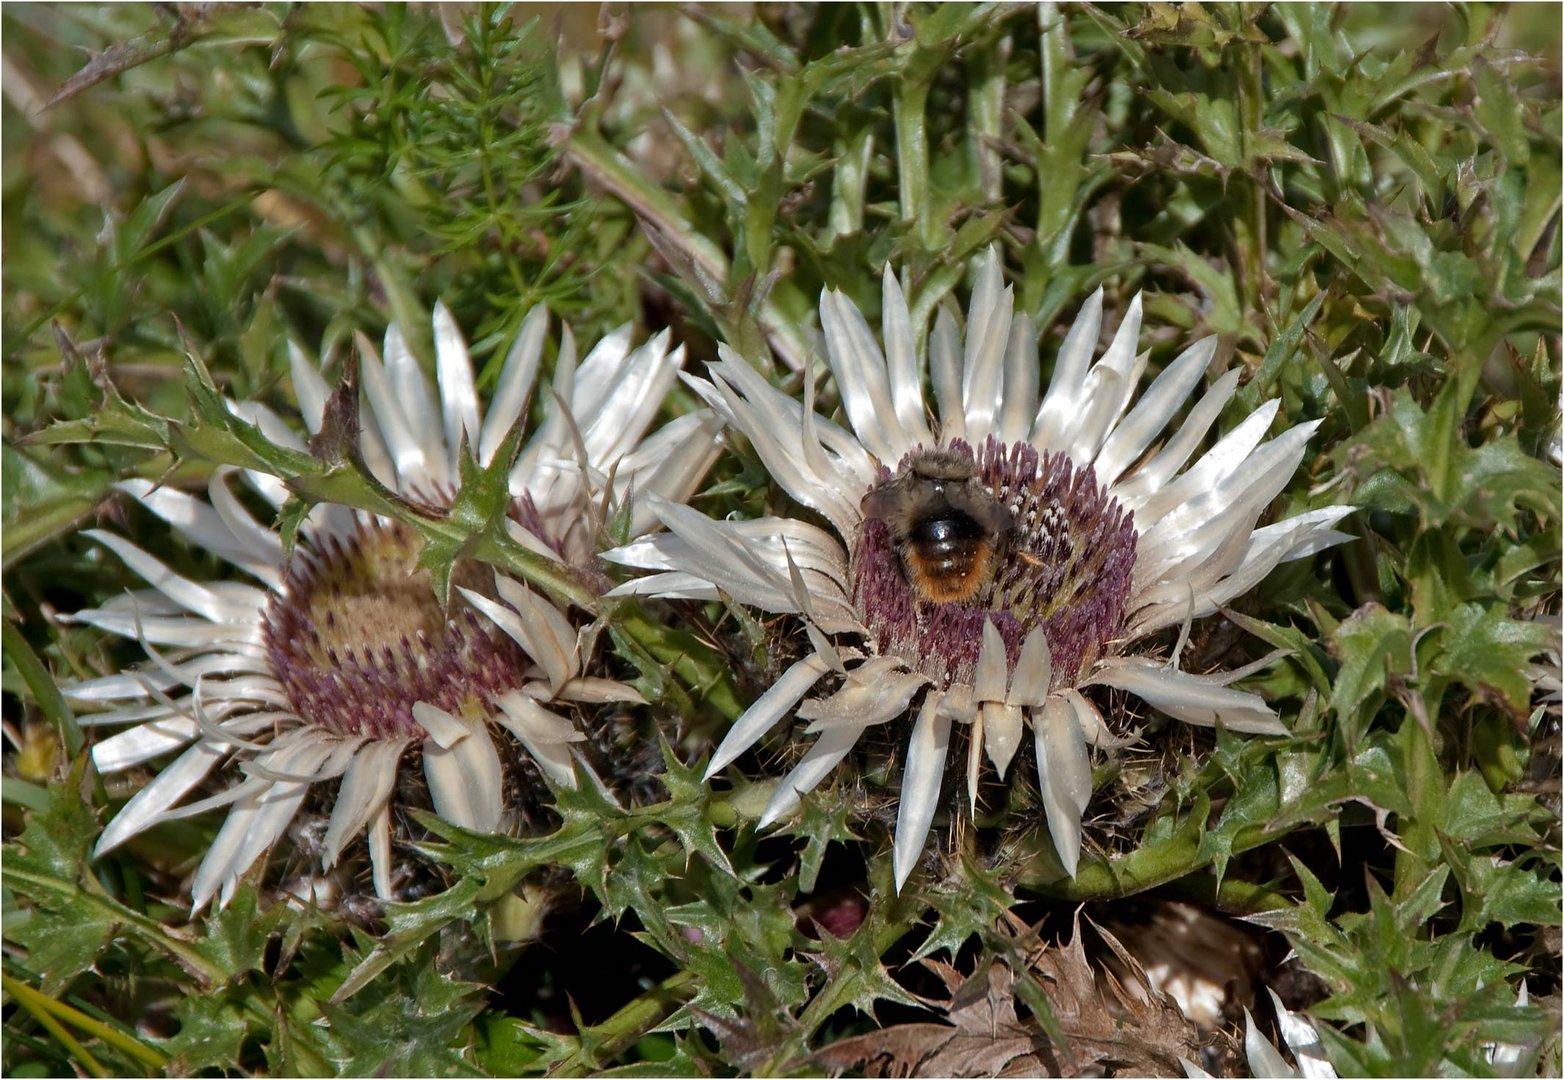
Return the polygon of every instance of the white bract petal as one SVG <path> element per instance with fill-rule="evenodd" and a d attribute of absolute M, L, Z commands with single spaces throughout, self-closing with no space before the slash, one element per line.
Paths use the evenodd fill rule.
<path fill-rule="evenodd" d="M 432 738 L 425 740 L 423 747 L 424 769 L 435 811 L 443 819 L 475 832 L 494 832 L 498 826 L 503 808 L 501 798 L 502 768 L 492 740 L 482 723 L 471 722 L 468 736 L 455 741 L 448 749 Z"/>
<path fill-rule="evenodd" d="M 1245 1023 L 1245 1055 L 1251 1071 L 1256 1077 L 1279 1078 L 1293 1078 L 1299 1075 L 1279 1052 L 1260 1032 L 1251 1013 L 1246 1007 L 1244 1011 Z"/>
<path fill-rule="evenodd" d="M 660 409 L 683 361 L 683 347 L 668 350 L 670 332 L 665 330 L 651 341 L 626 357 L 615 371 L 608 391 L 589 413 L 578 417 L 589 461 L 598 467 L 613 466 L 639 445 L 647 428 Z"/>
<path fill-rule="evenodd" d="M 828 670 L 827 662 L 815 655 L 808 655 L 791 667 L 739 717 L 716 750 L 703 778 L 708 781 L 750 747 L 785 716 Z"/>
<path fill-rule="evenodd" d="M 250 530 L 240 538 L 215 506 L 169 487 L 159 487 L 144 479 L 132 478 L 115 483 L 115 488 L 129 495 L 172 526 L 197 547 L 208 551 L 274 587 L 279 584 L 280 544 L 273 552 L 269 546 L 258 546 Z M 275 543 L 276 537 L 266 534 Z"/>
<path fill-rule="evenodd" d="M 797 808 L 802 797 L 812 791 L 846 755 L 865 729 L 861 727 L 849 726 L 826 729 L 813 744 L 800 762 L 781 783 L 766 807 L 758 824 L 763 828 L 779 820 Z"/>
<path fill-rule="evenodd" d="M 1180 671 L 1137 658 L 1122 658 L 1101 666 L 1086 683 L 1106 685 L 1135 694 L 1162 712 L 1190 723 L 1211 726 L 1219 722 L 1230 730 L 1256 734 L 1287 735 L 1287 729 L 1259 696 L 1210 684 Z"/>
<path fill-rule="evenodd" d="M 556 390 L 582 425 L 592 422 L 607 402 L 615 398 L 624 377 L 630 374 L 626 362 L 633 337 L 633 325 L 626 323 L 615 328 L 597 342 L 575 369 L 566 393 L 556 385 Z M 649 358 L 666 353 L 667 335 L 666 331 L 642 348 L 649 350 L 642 354 Z"/>
<path fill-rule="evenodd" d="M 204 742 L 191 747 L 130 799 L 101 835 L 94 849 L 95 857 L 104 854 L 158 822 L 164 813 L 203 780 L 218 763 L 228 755 L 231 748 Z"/>
<path fill-rule="evenodd" d="M 586 736 L 566 720 L 544 708 L 525 694 L 513 693 L 500 698 L 497 720 L 517 737 L 542 769 L 556 783 L 569 789 L 577 785 L 569 747 L 571 743 L 583 740 Z"/>
<path fill-rule="evenodd" d="M 1020 655 L 1011 678 L 1011 683 L 1006 700 L 1010 704 L 1039 707 L 1047 700 L 1052 680 L 1052 668 L 1051 655 L 1043 628 L 1039 626 L 1030 631 L 1023 643 Z"/>
<path fill-rule="evenodd" d="M 811 722 L 805 730 L 810 734 L 841 727 L 867 727 L 886 722 L 904 714 L 911 699 L 927 681 L 920 675 L 906 672 L 901 661 L 895 658 L 879 657 L 867 661 L 850 671 L 842 687 L 830 696 L 809 701 L 797 709 L 797 718 Z"/>
<path fill-rule="evenodd" d="M 387 899 L 391 898 L 391 877 L 390 802 L 386 801 L 371 819 L 368 831 L 373 883 L 377 896 Z"/>
<path fill-rule="evenodd" d="M 1005 355 L 999 429 L 996 434 L 1008 445 L 1027 440 L 1037 408 L 1040 382 L 1036 331 L 1030 318 L 1023 312 L 1017 312 L 1011 324 L 1010 336 Z"/>
<path fill-rule="evenodd" d="M 1240 372 L 1233 370 L 1218 379 L 1187 415 L 1176 433 L 1157 453 L 1127 476 L 1121 478 L 1113 487 L 1114 497 L 1132 509 L 1137 508 L 1146 498 L 1162 489 L 1192 455 L 1236 390 Z"/>
<path fill-rule="evenodd" d="M 89 529 L 82 534 L 95 540 L 112 550 L 134 571 L 156 589 L 188 611 L 214 622 L 235 622 L 265 605 L 267 595 L 253 588 L 247 592 L 252 598 L 248 604 L 233 603 L 216 590 L 199 585 L 175 573 L 164 564 L 129 541 L 105 530 Z"/>
<path fill-rule="evenodd" d="M 1005 647 L 1001 634 L 990 618 L 984 621 L 982 631 L 981 651 L 973 681 L 973 696 L 978 703 L 1005 701 L 1009 665 Z"/>
<path fill-rule="evenodd" d="M 192 905 L 196 912 L 203 908 L 216 896 L 220 908 L 229 902 L 239 879 L 281 836 L 297 812 L 311 785 L 305 781 L 275 782 L 264 781 L 257 784 L 233 806 L 192 881 Z M 284 742 L 271 752 L 266 764 L 279 771 L 311 776 L 335 759 L 340 745 L 334 740 L 296 738 Z"/>
<path fill-rule="evenodd" d="M 1019 748 L 1024 728 L 1022 708 L 993 701 L 984 701 L 981 705 L 983 736 L 989 757 L 1001 779 L 1007 774 L 1009 766 Z"/>
<path fill-rule="evenodd" d="M 465 442 L 471 452 L 476 452 L 480 433 L 479 410 L 473 370 L 466 343 L 449 309 L 441 302 L 437 302 L 433 314 L 437 367 L 444 436 L 452 475 L 457 472 L 459 447 Z"/>
<path fill-rule="evenodd" d="M 318 434 L 322 427 L 325 406 L 330 396 L 330 391 L 319 370 L 296 343 L 290 340 L 288 344 L 291 376 L 293 381 L 295 395 L 299 402 L 301 415 L 311 435 Z"/>
<path fill-rule="evenodd" d="M 1293 1054 L 1301 1074 L 1307 1080 L 1336 1080 L 1338 1074 L 1326 1056 L 1320 1035 L 1314 1024 L 1305 1017 L 1287 1009 L 1275 992 L 1267 986 L 1266 991 L 1272 1002 L 1283 1039 Z M 1522 983 L 1522 994 L 1524 998 L 1526 984 Z"/>
<path fill-rule="evenodd" d="M 394 323 L 388 328 L 384 343 L 384 367 L 391 391 L 403 417 L 408 423 L 411 435 L 419 444 L 427 472 L 421 477 L 404 476 L 404 482 L 410 485 L 424 483 L 442 485 L 450 483 L 453 474 L 449 467 L 450 453 L 446 446 L 441 426 L 436 423 L 440 416 L 427 379 L 400 326 Z"/>
<path fill-rule="evenodd" d="M 1087 368 L 1096 346 L 1101 320 L 1103 293 L 1100 287 L 1086 302 L 1066 336 L 1055 362 L 1052 378 L 1032 427 L 1031 442 L 1039 449 L 1063 449 L 1066 432 L 1077 413 L 1084 388 Z"/>
<path fill-rule="evenodd" d="M 401 756 L 411 740 L 369 741 L 354 758 L 343 777 L 323 841 L 323 867 L 329 869 L 335 865 L 345 844 L 365 828 L 368 823 L 388 805 L 394 786 Z"/>
<path fill-rule="evenodd" d="M 894 845 L 893 870 L 897 892 L 905 884 L 925 843 L 938 801 L 951 730 L 951 721 L 938 713 L 939 694 L 930 692 L 925 698 L 908 741 L 907 758 L 901 783 Z"/>
<path fill-rule="evenodd" d="M 968 320 L 962 380 L 963 413 L 968 441 L 976 444 L 994 432 L 1001 402 L 1006 352 L 1009 344 L 1013 307 L 1013 291 L 1004 286 L 996 249 L 990 249 L 982 259 Z"/>
<path fill-rule="evenodd" d="M 1082 816 L 1092 793 L 1090 762 L 1083 733 L 1073 710 L 1064 698 L 1055 696 L 1050 699 L 1032 716 L 1040 789 L 1050 833 L 1064 869 L 1072 878 L 1077 870 L 1082 836 Z"/>
<path fill-rule="evenodd" d="M 95 766 L 102 773 L 111 774 L 163 755 L 187 745 L 198 735 L 198 727 L 193 717 L 183 716 L 168 716 L 165 708 L 163 718 L 128 729 L 94 745 L 92 753 Z M 223 747 L 225 753 L 233 748 Z"/>
<path fill-rule="evenodd" d="M 930 444 L 934 439 L 927 422 L 927 413 L 909 312 L 904 292 L 888 264 L 883 273 L 883 328 L 889 384 L 895 414 L 905 436 L 911 444 Z"/>
<path fill-rule="evenodd" d="M 939 439 L 946 442 L 966 436 L 967 432 L 963 405 L 961 359 L 958 330 L 955 319 L 947 307 L 941 305 L 936 316 L 934 330 L 928 345 L 930 378 L 939 416 Z"/>
<path fill-rule="evenodd" d="M 864 448 L 882 461 L 898 460 L 909 444 L 896 417 L 884 359 L 862 315 L 841 293 L 828 290 L 822 294 L 820 310 L 821 326 L 826 338 L 830 367 L 836 379 L 843 408 Z"/>
<path fill-rule="evenodd" d="M 502 598 L 514 608 L 529 628 L 529 633 L 539 651 L 531 654 L 548 672 L 551 685 L 557 690 L 581 671 L 578 635 L 570 620 L 555 606 L 527 587 L 503 575 L 496 574 L 496 586 Z"/>
<path fill-rule="evenodd" d="M 447 750 L 471 734 L 472 728 L 470 724 L 426 702 L 417 702 L 412 707 L 412 716 L 428 733 L 428 737 L 442 749 Z"/>
<path fill-rule="evenodd" d="M 365 350 L 359 361 L 364 391 L 377 428 L 384 440 L 397 474 L 397 484 L 400 490 L 407 490 L 430 476 L 430 465 L 421 440 L 403 410 L 403 406 L 390 379 L 377 358 Z"/>
<path fill-rule="evenodd" d="M 1127 416 L 1114 428 L 1096 457 L 1094 467 L 1100 483 L 1111 484 L 1146 450 L 1198 384 L 1216 350 L 1217 339 L 1208 338 L 1189 347 L 1153 381 Z M 1237 374 L 1235 370 L 1231 382 L 1236 385 Z"/>
<path fill-rule="evenodd" d="M 546 308 L 539 306 L 532 309 L 523 320 L 516 339 L 505 359 L 479 440 L 478 460 L 481 465 L 487 466 L 511 429 L 520 417 L 532 392 L 541 360 L 548 327 L 548 313 Z"/>

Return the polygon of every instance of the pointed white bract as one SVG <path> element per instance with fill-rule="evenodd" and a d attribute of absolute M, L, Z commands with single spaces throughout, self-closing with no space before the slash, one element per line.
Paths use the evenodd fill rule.
<path fill-rule="evenodd" d="M 1004 776 L 1031 727 L 1048 824 L 1065 871 L 1074 874 L 1081 845 L 1081 818 L 1091 794 L 1091 750 L 1122 745 L 1080 688 L 1114 686 L 1185 722 L 1274 735 L 1286 730 L 1264 700 L 1143 655 L 1147 637 L 1213 612 L 1287 560 L 1303 557 L 1348 538 L 1331 528 L 1349 509 L 1331 506 L 1256 527 L 1303 459 L 1312 424 L 1272 433 L 1279 405 L 1268 402 L 1212 443 L 1208 437 L 1238 384 L 1236 371 L 1217 377 L 1191 406 L 1215 352 L 1213 338 L 1190 345 L 1140 391 L 1149 356 L 1138 348 L 1142 304 L 1135 297 L 1095 363 L 1104 316 L 1101 290 L 1087 301 L 1052 361 L 1047 384 L 1031 320 L 1015 311 L 995 250 L 978 267 L 965 333 L 943 305 L 921 347 L 901 283 L 886 269 L 880 338 L 845 295 L 827 290 L 820 303 L 821 330 L 845 426 L 815 411 L 811 384 L 801 401 L 775 388 L 725 345 L 706 379 L 685 377 L 694 390 L 750 443 L 775 482 L 795 501 L 824 517 L 837 535 L 785 518 L 718 522 L 660 500 L 651 506 L 669 528 L 604 556 L 648 574 L 621 585 L 616 594 L 706 599 L 724 596 L 767 612 L 798 616 L 812 648 L 737 721 L 707 770 L 712 776 L 795 710 L 820 737 L 771 800 L 766 823 L 788 814 L 870 724 L 912 720 L 894 848 L 897 887 L 911 874 L 936 813 L 953 722 L 965 728 L 968 797 L 975 800 L 985 759 Z M 1009 520 L 1009 531 L 975 522 Z M 972 542 L 986 530 L 992 551 Z"/>
<path fill-rule="evenodd" d="M 631 687 L 586 673 L 573 616 L 520 583 L 473 568 L 456 573 L 450 608 L 441 612 L 406 527 L 340 505 L 318 504 L 302 525 L 291 563 L 284 565 L 280 536 L 252 516 L 231 488 L 233 470 L 218 470 L 205 498 L 131 479 L 119 487 L 195 546 L 220 557 L 255 581 L 192 582 L 123 537 L 100 530 L 88 532 L 151 586 L 69 618 L 144 643 L 150 664 L 65 688 L 87 727 L 110 733 L 92 747 L 98 770 L 111 774 L 182 751 L 131 798 L 104 830 L 96 851 L 106 852 L 159 823 L 222 808 L 228 816 L 193 878 L 193 908 L 228 903 L 240 878 L 285 834 L 315 782 L 338 780 L 323 843 L 323 869 L 331 869 L 353 838 L 368 833 L 374 887 L 384 897 L 392 890 L 390 810 L 402 766 L 420 764 L 436 814 L 464 828 L 490 832 L 504 827 L 502 740 L 515 739 L 555 784 L 574 786 L 582 733 L 552 703 L 640 700 Z M 708 410 L 693 413 L 646 435 L 683 360 L 665 334 L 633 349 L 628 325 L 605 338 L 577 365 L 568 335 L 551 385 L 537 385 L 549 326 L 544 308 L 528 313 L 495 381 L 495 396 L 485 416 L 466 343 L 450 311 L 437 304 L 433 327 L 437 379 L 433 386 L 395 325 L 379 351 L 361 338 L 360 452 L 376 478 L 403 494 L 436 503 L 451 499 L 464 452 L 488 467 L 539 394 L 544 421 L 521 445 L 508 479 L 515 501 L 510 528 L 520 543 L 550 558 L 578 565 L 595 556 L 604 512 L 629 503 L 633 536 L 657 527 L 654 500 L 683 501 L 693 492 L 720 450 L 721 420 Z M 320 369 L 294 344 L 289 361 L 304 428 L 313 437 L 326 422 L 331 390 Z M 235 403 L 231 408 L 279 443 L 303 450 L 303 437 L 260 403 Z M 288 496 L 277 477 L 248 470 L 243 477 L 267 502 L 279 507 Z M 238 774 L 227 788 L 213 781 L 224 771 Z M 191 801 L 203 787 L 218 794 Z"/>
<path fill-rule="evenodd" d="M 1287 1009 L 1275 992 L 1267 987 L 1267 992 L 1273 1004 L 1283 1041 L 1297 1063 L 1296 1069 L 1274 1044 L 1261 1032 L 1248 1008 L 1244 1008 L 1245 1024 L 1244 1039 L 1245 1057 L 1252 1076 L 1285 1080 L 1301 1077 L 1305 1080 L 1336 1080 L 1338 1074 L 1326 1055 L 1318 1030 L 1307 1017 Z M 1183 1059 L 1182 1064 L 1186 1077 L 1210 1079 L 1212 1075 L 1193 1062 Z"/>

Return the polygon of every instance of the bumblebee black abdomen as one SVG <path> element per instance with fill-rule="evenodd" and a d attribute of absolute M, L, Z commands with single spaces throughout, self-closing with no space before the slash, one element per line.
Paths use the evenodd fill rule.
<path fill-rule="evenodd" d="M 958 510 L 946 514 L 914 520 L 909 527 L 901 553 L 903 568 L 910 584 L 927 599 L 940 603 L 969 599 L 986 578 L 994 548 L 994 533 Z"/>
<path fill-rule="evenodd" d="M 921 560 L 931 568 L 948 566 L 952 568 L 972 562 L 979 548 L 986 545 L 989 533 L 964 515 L 954 515 L 915 522 L 908 535 L 908 541 L 917 547 Z"/>

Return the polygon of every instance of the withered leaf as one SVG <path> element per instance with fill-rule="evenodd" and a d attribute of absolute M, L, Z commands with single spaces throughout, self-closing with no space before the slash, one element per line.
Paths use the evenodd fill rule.
<path fill-rule="evenodd" d="M 816 1063 L 838 1072 L 857 1069 L 869 1076 L 922 1077 L 978 1077 L 1099 1075 L 1107 1068 L 1122 1074 L 1182 1075 L 1181 1059 L 1198 1059 L 1201 1046 L 1197 1029 L 1187 1021 L 1174 1001 L 1150 985 L 1138 963 L 1110 933 L 1096 930 L 1120 963 L 1124 979 L 1088 960 L 1078 920 L 1070 943 L 1034 949 L 1027 957 L 1030 975 L 1042 985 L 1066 1045 L 1055 1047 L 1033 1017 L 1018 1015 L 1014 971 L 999 960 L 969 977 L 943 961 L 925 960 L 923 965 L 940 977 L 952 996 L 945 1002 L 926 1002 L 944 1014 L 945 1022 L 899 1024 L 829 1044 L 814 1055 Z"/>
<path fill-rule="evenodd" d="M 1146 1075 L 1182 1075 L 1181 1059 L 1198 1057 L 1200 1040 L 1197 1031 L 1171 998 L 1151 986 L 1140 965 L 1109 932 L 1093 927 L 1121 963 L 1131 985 L 1126 986 L 1112 971 L 1092 964 L 1086 956 L 1079 918 L 1069 944 L 1045 949 L 1032 958 L 1032 973 L 1042 981 L 1058 1024 L 1063 1029 L 1078 1072 L 1096 1064 L 1110 1065 L 1118 1072 Z"/>
<path fill-rule="evenodd" d="M 1037 1075 L 1050 1070 L 1038 1053 L 1047 1049 L 1047 1040 L 1034 1022 L 1017 1018 L 1011 969 L 995 961 L 982 974 L 967 979 L 948 964 L 926 959 L 923 963 L 941 977 L 953 994 L 944 1008 L 951 1023 L 920 1023 L 902 1024 L 835 1042 L 815 1054 L 817 1063 L 839 1071 L 859 1068 L 868 1076 L 924 1077 L 931 1076 L 973 1077 Z"/>

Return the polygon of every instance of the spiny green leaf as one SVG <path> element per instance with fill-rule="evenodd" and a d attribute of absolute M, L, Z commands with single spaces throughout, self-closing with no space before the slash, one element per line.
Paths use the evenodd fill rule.
<path fill-rule="evenodd" d="M 1316 294 L 1287 324 L 1274 338 L 1268 346 L 1252 384 L 1262 392 L 1268 390 L 1274 382 L 1283 365 L 1293 361 L 1301 346 L 1305 332 L 1314 320 L 1327 297 L 1326 292 Z"/>
<path fill-rule="evenodd" d="M 262 970 L 267 948 L 285 913 L 285 908 L 276 904 L 262 911 L 254 887 L 242 883 L 228 905 L 208 918 L 203 925 L 203 937 L 191 943 L 193 948 L 208 959 L 213 967 L 228 973 L 232 979 L 248 972 Z"/>
<path fill-rule="evenodd" d="M 378 1073 L 397 1075 L 454 1076 L 480 1075 L 466 1055 L 468 1022 L 483 1008 L 483 987 L 452 978 L 439 969 L 434 943 L 427 943 L 406 962 L 395 965 L 394 977 L 378 979 L 349 1006 L 322 1003 L 322 1012 L 330 1022 L 338 1070 L 351 1076 Z"/>
<path fill-rule="evenodd" d="M 48 811 L 28 813 L 26 827 L 5 852 L 7 888 L 28 899 L 32 908 L 26 920 L 8 920 L 5 938 L 26 951 L 26 965 L 37 975 L 46 994 L 56 994 L 92 965 L 118 924 L 112 912 L 86 895 L 79 884 L 89 865 L 91 848 L 99 832 L 95 813 L 81 796 L 82 765 L 78 762 L 70 782 L 50 787 Z"/>
<path fill-rule="evenodd" d="M 421 901 L 407 904 L 387 904 L 386 916 L 388 932 L 358 964 L 332 995 L 332 1002 L 344 1002 L 371 984 L 390 967 L 422 946 L 430 936 L 454 920 L 471 920 L 476 912 L 476 901 L 485 884 L 483 879 L 473 876 L 464 879 L 450 889 Z"/>
<path fill-rule="evenodd" d="M 179 1030 L 173 1037 L 157 1044 L 169 1056 L 171 1069 L 190 1074 L 209 1069 L 223 1069 L 240 1058 L 241 1051 L 250 1033 L 243 1003 L 243 993 L 182 995 L 174 1007 L 174 1015 L 179 1023 Z"/>
<path fill-rule="evenodd" d="M 1518 166 L 1526 164 L 1530 156 L 1530 141 L 1525 132 L 1523 98 L 1512 83 L 1491 63 L 1479 57 L 1474 63 L 1472 71 L 1478 94 L 1474 111 L 1477 119 L 1493 137 L 1510 165 Z"/>
<path fill-rule="evenodd" d="M 1391 612 L 1376 604 L 1363 606 L 1343 623 L 1332 638 L 1332 647 L 1341 663 L 1336 677 L 1333 703 L 1338 716 L 1345 722 L 1356 724 L 1360 707 L 1372 696 L 1385 690 L 1387 675 L 1399 675 L 1411 671 L 1411 626 L 1404 617 Z"/>
<path fill-rule="evenodd" d="M 1532 692 L 1532 685 L 1527 673 L 1530 661 L 1551 645 L 1553 638 L 1548 627 L 1540 623 L 1512 619 L 1502 610 L 1472 603 L 1459 606 L 1449 613 L 1446 625 L 1439 630 L 1438 651 L 1431 665 L 1432 671 L 1467 686 L 1474 698 L 1495 697 L 1517 715 L 1524 714 Z"/>
<path fill-rule="evenodd" d="M 1506 845 L 1532 845 L 1540 839 L 1540 830 L 1546 827 L 1545 809 L 1532 799 L 1521 795 L 1496 795 L 1478 773 L 1467 770 L 1456 773 L 1450 782 L 1446 815 L 1440 829 L 1444 835 L 1475 850 Z"/>

